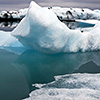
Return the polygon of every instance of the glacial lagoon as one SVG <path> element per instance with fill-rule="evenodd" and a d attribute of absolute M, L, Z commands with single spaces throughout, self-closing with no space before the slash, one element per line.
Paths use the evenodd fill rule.
<path fill-rule="evenodd" d="M 29 97 L 29 93 L 38 89 L 38 87 L 32 84 L 38 84 L 41 86 L 40 84 L 47 84 L 51 82 L 55 81 L 55 76 L 70 75 L 68 76 L 73 75 L 72 80 L 74 76 L 74 74 L 79 76 L 81 78 L 82 75 L 84 78 L 86 73 L 90 75 L 89 79 L 91 80 L 91 77 L 93 78 L 92 79 L 97 79 L 97 81 L 95 81 L 99 84 L 100 79 L 96 76 L 95 75 L 98 75 L 100 76 L 100 51 L 89 52 L 81 53 L 83 52 L 73 53 L 61 54 L 63 53 L 55 54 L 46 54 L 38 52 L 32 50 L 28 50 L 23 53 L 20 55 L 15 54 L 4 50 L 0 49 L 0 99 L 3 100 L 21 100 Z M 55 85 L 52 87 L 55 87 L 59 89 L 61 88 L 62 90 L 62 87 L 66 89 L 70 89 L 70 85 L 63 87 L 63 85 L 56 87 Z M 98 100 L 99 96 L 95 97 L 90 93 L 90 98 L 93 99 Z M 81 90 L 82 88 L 83 87 L 78 87 L 83 83 L 79 83 L 77 81 L 78 86 L 75 87 Z M 96 88 L 97 84 L 94 84 L 94 91 L 97 92 Z M 92 89 L 92 87 L 89 87 L 88 84 L 85 84 L 86 88 L 88 88 Z M 70 77 L 65 77 L 66 81 L 68 79 L 69 81 L 69 78 Z M 62 80 L 59 81 L 63 83 L 64 82 L 63 78 Z M 83 82 L 84 84 L 86 82 L 83 78 Z M 71 89 L 75 90 L 73 86 Z M 70 84 L 74 84 L 73 81 L 72 83 L 68 83 Z M 94 80 L 90 81 L 93 83 L 94 81 Z M 97 87 L 99 91 L 100 87 Z M 77 74 L 79 74 L 80 72 L 81 76 Z M 75 79 L 78 81 L 79 81 L 77 78 Z M 91 76 L 92 75 L 93 75 L 95 76 L 93 77 Z M 92 93 L 92 90 L 91 91 Z"/>
<path fill-rule="evenodd" d="M 85 98 L 87 100 L 88 98 L 92 100 L 99 100 L 100 98 L 100 70 L 100 51 L 81 52 L 73 53 L 65 53 L 47 54 L 43 53 L 33 50 L 23 50 L 25 51 L 21 53 L 15 52 L 19 50 L 15 48 L 5 48 L 1 49 L 0 50 L 0 99 L 3 100 L 23 100 L 21 99 L 32 100 L 30 99 L 37 100 L 47 100 L 48 98 L 51 100 L 56 100 L 62 98 L 65 100 L 65 96 L 70 100 L 75 99 L 75 100 L 79 99 L 81 100 Z M 66 23 L 65 23 L 69 28 L 73 30 L 78 29 L 81 31 L 86 31 L 94 26 L 94 24 L 85 24 L 81 22 L 68 22 Z M 1 27 L 0 29 L 4 31 L 11 31 L 17 26 L 19 22 L 17 22 L 14 25 L 9 22 L 3 22 Z M 14 50 L 14 52 L 11 51 Z"/>

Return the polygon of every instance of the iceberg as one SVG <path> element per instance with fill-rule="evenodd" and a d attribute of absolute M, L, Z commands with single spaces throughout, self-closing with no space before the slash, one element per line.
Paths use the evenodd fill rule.
<path fill-rule="evenodd" d="M 63 52 L 61 53 L 70 52 L 74 52 L 83 51 L 81 52 L 96 50 L 100 50 L 100 30 L 99 32 L 100 26 L 100 22 L 98 21 L 97 20 L 97 24 L 92 28 L 87 31 L 82 32 L 79 30 L 70 30 L 65 24 L 60 21 L 59 20 L 54 12 L 54 11 L 44 8 L 46 7 L 41 7 L 33 1 L 32 1 L 30 5 L 26 15 L 16 28 L 11 32 L 6 32 L 8 33 L 1 31 L 0 34 L 1 39 L 0 42 L 0 47 L 9 49 L 11 47 L 20 47 L 18 48 L 24 47 L 26 51 L 26 49 L 34 49 L 34 50 L 46 53 L 56 53 Z M 96 13 L 98 12 L 96 11 L 95 11 Z"/>
<path fill-rule="evenodd" d="M 59 21 L 57 17 L 54 13 L 54 12 L 48 9 L 41 7 L 33 1 L 32 1 L 29 7 L 27 14 L 16 28 L 11 34 L 12 36 L 16 37 L 19 41 L 21 43 L 26 47 L 39 51 L 46 53 L 51 53 L 68 52 L 88 51 L 93 50 L 100 50 L 100 30 L 99 32 L 100 26 L 100 22 L 97 23 L 90 31 L 86 32 L 81 32 L 78 30 L 71 30 L 63 23 Z"/>

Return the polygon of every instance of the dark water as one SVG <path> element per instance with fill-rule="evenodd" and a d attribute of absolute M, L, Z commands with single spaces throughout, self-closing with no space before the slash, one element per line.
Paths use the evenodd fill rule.
<path fill-rule="evenodd" d="M 100 51 L 94 52 L 86 52 L 84 53 L 80 52 L 76 53 L 56 54 L 46 54 L 38 52 L 32 50 L 28 50 L 21 54 L 20 55 L 9 52 L 5 50 L 0 49 L 0 100 L 21 100 L 28 97 L 30 92 L 36 89 L 36 88 L 31 85 L 37 83 L 45 84 L 43 83 L 48 83 L 54 81 L 54 76 L 58 75 L 62 75 L 76 73 L 92 73 L 92 74 L 96 73 L 100 73 Z M 4 28 L 3 28 L 4 30 L 6 29 Z"/>
<path fill-rule="evenodd" d="M 14 21 L 16 22 L 11 21 L 13 22 L 5 21 L 7 22 L 1 21 L 0 22 L 0 30 L 7 31 L 11 31 L 18 25 L 20 21 Z"/>

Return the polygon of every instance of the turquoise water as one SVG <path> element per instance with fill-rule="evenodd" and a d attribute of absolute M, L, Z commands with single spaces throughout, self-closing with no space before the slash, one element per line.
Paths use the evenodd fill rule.
<path fill-rule="evenodd" d="M 78 21 L 74 22 L 63 22 L 71 29 L 84 28 L 89 28 L 94 26 L 95 24 L 88 23 Z"/>
<path fill-rule="evenodd" d="M 21 98 L 24 98 L 29 95 L 27 94 L 31 91 L 28 90 L 30 90 L 25 77 L 22 72 L 20 72 L 15 66 L 14 68 L 13 62 L 16 58 L 17 59 L 18 56 L 12 53 L 10 53 L 4 50 L 0 50 L 0 100 L 21 100 Z"/>
<path fill-rule="evenodd" d="M 100 53 L 99 51 L 95 52 L 91 52 L 81 53 L 82 52 L 77 53 L 59 54 L 52 54 L 52 55 L 41 53 L 31 50 L 26 51 L 20 55 L 14 54 L 4 50 L 0 50 L 0 100 L 21 100 L 24 98 L 28 97 L 29 93 L 34 90 L 37 89 L 31 85 L 37 83 L 45 84 L 43 83 L 48 83 L 54 81 L 54 76 L 61 75 L 76 73 L 92 73 L 92 74 L 96 73 L 100 73 Z"/>

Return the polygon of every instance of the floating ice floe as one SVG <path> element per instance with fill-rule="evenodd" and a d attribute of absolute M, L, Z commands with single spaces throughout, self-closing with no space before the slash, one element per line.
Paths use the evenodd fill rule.
<path fill-rule="evenodd" d="M 39 84 L 35 85 L 41 89 L 34 90 L 31 94 L 30 92 L 30 97 L 26 99 L 23 100 L 100 100 L 100 74 L 92 74 L 94 75 L 90 74 L 68 74 L 70 75 L 66 74 L 68 75 L 57 76 L 55 77 L 55 81 L 44 85 Z"/>

